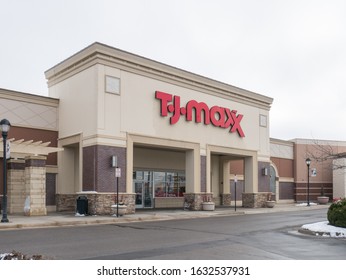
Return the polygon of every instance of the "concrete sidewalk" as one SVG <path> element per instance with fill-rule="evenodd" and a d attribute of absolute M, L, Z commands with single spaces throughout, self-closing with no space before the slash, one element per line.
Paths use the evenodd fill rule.
<path fill-rule="evenodd" d="M 0 230 L 13 229 L 36 228 L 67 226 L 77 226 L 103 224 L 126 223 L 134 222 L 157 221 L 180 219 L 189 219 L 210 217 L 217 216 L 226 216 L 252 214 L 281 212 L 292 211 L 305 211 L 317 209 L 328 209 L 329 205 L 318 205 L 312 204 L 310 207 L 299 204 L 285 204 L 277 203 L 274 208 L 247 208 L 237 207 L 237 211 L 235 211 L 234 206 L 230 207 L 216 207 L 215 211 L 189 211 L 181 209 L 169 210 L 137 210 L 135 214 L 125 215 L 120 217 L 108 216 L 76 216 L 75 213 L 67 212 L 54 212 L 50 213 L 46 216 L 32 216 L 30 217 L 22 215 L 8 215 L 9 223 L 0 223 Z"/>

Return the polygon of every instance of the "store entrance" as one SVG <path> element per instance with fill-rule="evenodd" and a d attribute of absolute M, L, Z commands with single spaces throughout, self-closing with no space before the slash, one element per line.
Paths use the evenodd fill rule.
<path fill-rule="evenodd" d="M 139 171 L 135 171 L 137 172 L 134 172 L 134 190 L 136 195 L 135 202 L 136 208 L 152 208 L 153 206 L 153 198 L 152 177 L 152 172 Z"/>
<path fill-rule="evenodd" d="M 136 208 L 152 208 L 153 206 L 152 190 L 151 186 L 147 183 L 142 182 L 139 182 L 135 183 L 136 205 Z"/>
<path fill-rule="evenodd" d="M 185 173 L 182 171 L 134 171 L 133 174 L 133 189 L 136 195 L 135 202 L 136 208 L 156 208 L 179 207 L 183 206 L 183 201 L 185 190 Z"/>

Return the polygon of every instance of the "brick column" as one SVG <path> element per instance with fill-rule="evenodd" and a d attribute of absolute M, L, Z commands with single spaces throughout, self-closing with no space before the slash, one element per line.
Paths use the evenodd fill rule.
<path fill-rule="evenodd" d="M 7 174 L 8 200 L 8 213 L 10 214 L 19 213 L 23 213 L 25 199 L 26 195 L 25 190 L 25 160 L 11 159 L 8 162 L 7 170 Z"/>
<path fill-rule="evenodd" d="M 31 216 L 40 215 L 47 215 L 46 202 L 46 157 L 42 156 L 29 156 L 25 158 L 25 185 L 26 195 L 30 202 L 30 208 L 25 210 L 25 215 Z"/>

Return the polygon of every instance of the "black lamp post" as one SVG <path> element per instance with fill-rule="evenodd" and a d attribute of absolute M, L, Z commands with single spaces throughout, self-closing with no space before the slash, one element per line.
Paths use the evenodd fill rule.
<path fill-rule="evenodd" d="M 310 183 L 309 179 L 310 175 L 310 166 L 311 162 L 310 158 L 307 158 L 306 160 L 306 164 L 308 168 L 307 179 L 307 206 L 310 206 L 310 195 L 309 193 Z"/>
<path fill-rule="evenodd" d="M 7 156 L 6 152 L 7 148 L 7 142 L 6 144 L 7 135 L 11 125 L 9 121 L 6 119 L 2 119 L 0 122 L 0 128 L 2 133 L 3 143 L 3 196 L 2 207 L 3 207 L 1 223 L 9 222 L 9 221 L 7 217 Z"/>

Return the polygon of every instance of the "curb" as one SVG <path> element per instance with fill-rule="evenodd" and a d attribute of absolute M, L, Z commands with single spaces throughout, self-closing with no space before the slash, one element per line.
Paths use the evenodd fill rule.
<path fill-rule="evenodd" d="M 147 213 L 143 212 L 139 214 L 125 215 L 119 218 L 110 216 L 109 217 L 103 216 L 87 216 L 75 217 L 72 212 L 71 215 L 57 215 L 53 216 L 35 217 L 30 221 L 31 217 L 25 217 L 17 216 L 13 217 L 14 223 L 13 221 L 7 224 L 1 223 L 0 226 L 0 230 L 38 228 L 53 227 L 74 226 L 97 225 L 128 223 L 141 222 L 158 221 L 181 220 L 214 217 L 222 217 L 243 215 L 264 214 L 293 211 L 303 211 L 315 209 L 321 209 L 327 207 L 317 207 L 305 208 L 297 207 L 294 205 L 288 205 L 290 206 L 285 206 L 273 208 L 239 209 L 241 211 L 234 211 L 234 209 L 213 211 L 187 211 L 159 212 L 161 211 Z"/>
<path fill-rule="evenodd" d="M 180 220 L 195 219 L 213 217 L 244 215 L 246 212 L 235 212 L 237 213 L 217 212 L 212 211 L 209 213 L 198 214 L 178 215 L 168 215 L 170 214 L 157 215 L 156 213 L 152 214 L 145 215 L 139 215 L 135 217 L 131 217 L 131 215 L 125 215 L 120 218 L 114 217 L 109 217 L 101 216 L 98 219 L 97 216 L 83 216 L 77 218 L 81 220 L 64 221 L 64 216 L 58 220 L 49 221 L 41 222 L 20 222 L 18 223 L 12 222 L 4 224 L 0 224 L 0 230 L 21 229 L 54 227 L 75 226 L 97 225 L 114 224 L 131 223 L 142 222 L 157 221 Z M 26 219 L 30 219 L 30 217 L 26 217 Z"/>

